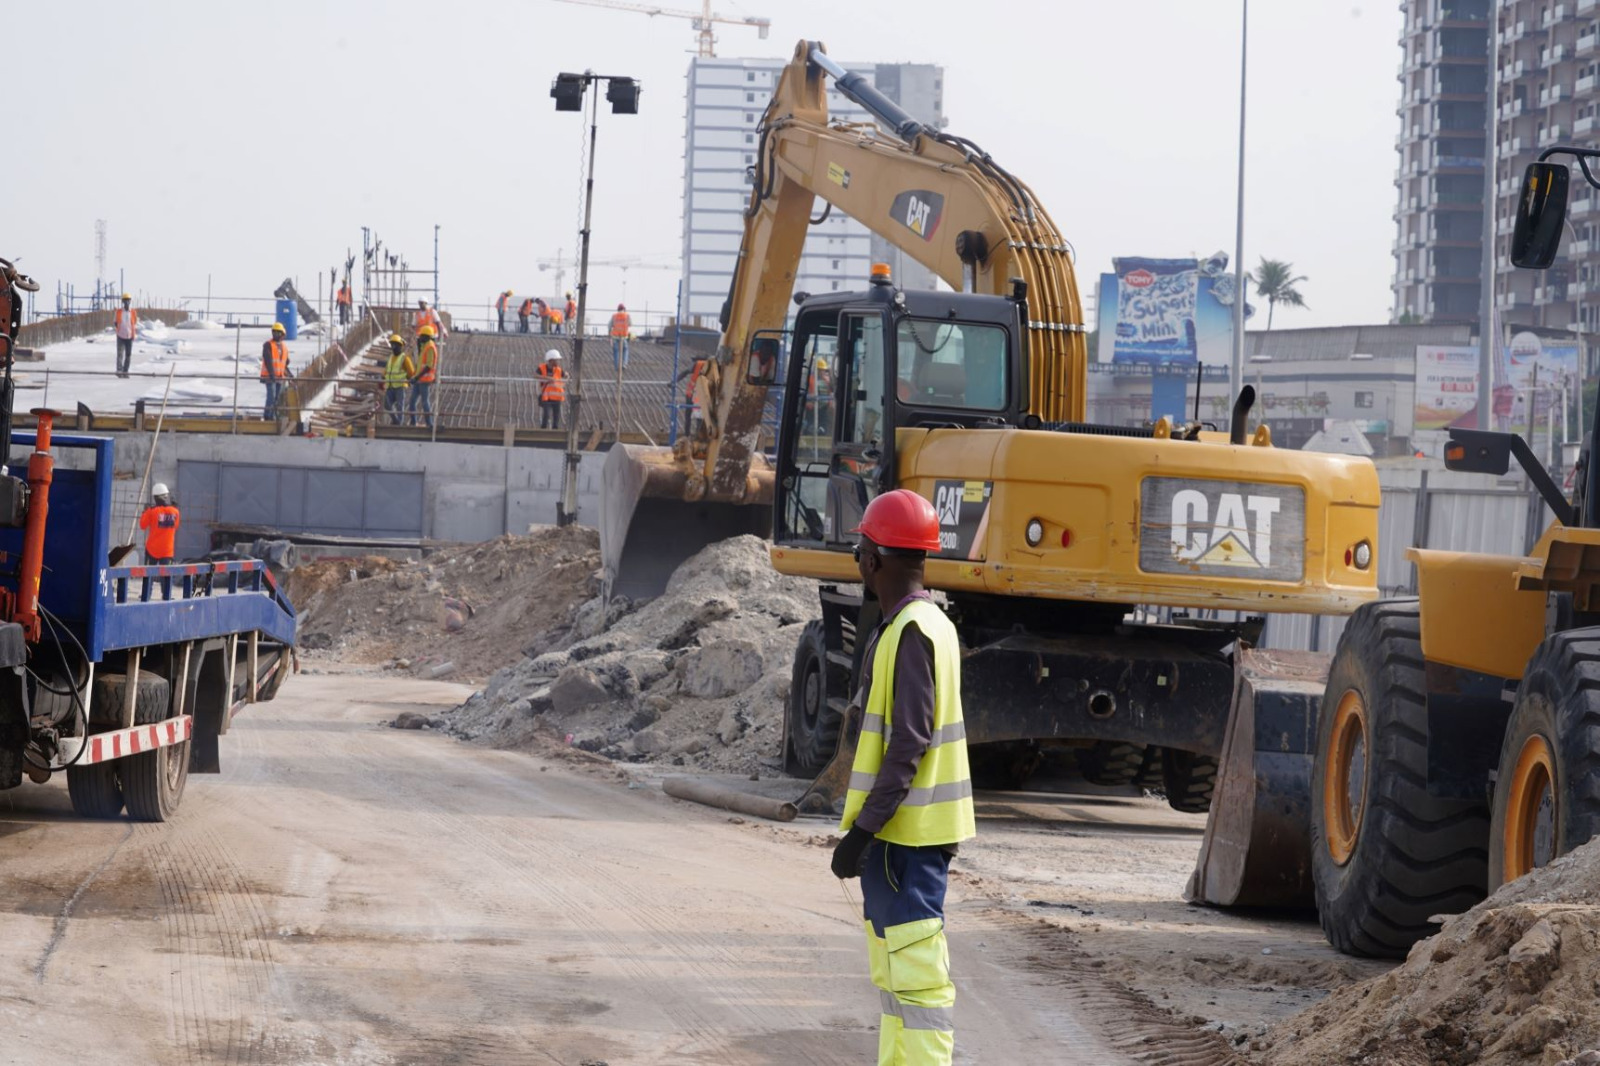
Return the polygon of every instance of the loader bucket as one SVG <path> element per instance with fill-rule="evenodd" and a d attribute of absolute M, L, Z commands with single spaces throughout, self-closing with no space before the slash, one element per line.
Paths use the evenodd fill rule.
<path fill-rule="evenodd" d="M 1197 865 L 1184 892 L 1189 901 L 1222 906 L 1257 906 L 1307 908 L 1314 906 L 1310 830 L 1312 776 L 1319 710 L 1331 656 L 1314 653 L 1245 649 L 1236 652 L 1234 693 L 1207 824 Z"/>
<path fill-rule="evenodd" d="M 796 806 L 802 813 L 837 815 L 842 813 L 852 769 L 863 715 L 860 709 L 852 703 L 846 710 L 841 724 L 840 741 L 834 755 L 796 802 Z"/>
<path fill-rule="evenodd" d="M 746 533 L 768 538 L 772 529 L 770 469 L 753 470 L 752 479 L 761 490 L 753 493 L 756 503 L 733 503 L 689 499 L 689 490 L 696 477 L 693 467 L 677 457 L 672 450 L 618 444 L 608 452 L 602 475 L 600 522 L 602 564 L 611 595 L 636 599 L 657 596 L 664 592 L 671 574 L 683 562 L 713 542 Z"/>

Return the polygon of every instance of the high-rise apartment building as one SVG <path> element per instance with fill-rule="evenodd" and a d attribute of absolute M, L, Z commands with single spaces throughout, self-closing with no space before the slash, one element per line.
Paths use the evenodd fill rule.
<path fill-rule="evenodd" d="M 750 169 L 755 163 L 759 140 L 758 125 L 786 62 L 778 59 L 742 59 L 700 56 L 691 61 L 687 77 L 683 232 L 684 316 L 714 328 L 727 295 L 743 231 L 743 214 L 748 202 Z M 815 293 L 865 287 L 872 262 L 889 261 L 900 284 L 913 288 L 932 288 L 932 274 L 869 232 L 862 224 L 835 210 L 807 236 L 795 289 Z M 943 68 L 924 64 L 845 64 L 847 70 L 866 74 L 881 91 L 919 121 L 935 127 L 943 126 Z M 828 95 L 829 117 L 847 122 L 870 123 L 868 113 L 832 90 Z"/>
<path fill-rule="evenodd" d="M 1523 170 L 1544 149 L 1558 143 L 1600 147 L 1600 46 L 1600 3 L 1595 0 L 1499 0 L 1495 13 L 1497 159 L 1496 164 L 1496 275 L 1495 300 L 1498 317 L 1506 324 L 1570 328 L 1580 323 L 1585 332 L 1594 330 L 1600 316 L 1600 200 L 1575 168 L 1570 189 L 1568 225 L 1557 261 L 1546 271 L 1515 270 L 1509 262 L 1509 245 Z"/>
<path fill-rule="evenodd" d="M 1393 319 L 1429 323 L 1476 321 L 1480 309 L 1484 185 L 1494 10 L 1490 0 L 1405 0 L 1401 49 L 1397 189 Z"/>

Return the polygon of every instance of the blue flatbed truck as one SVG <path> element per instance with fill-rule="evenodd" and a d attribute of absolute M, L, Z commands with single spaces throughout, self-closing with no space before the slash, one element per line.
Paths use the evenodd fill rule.
<path fill-rule="evenodd" d="M 113 440 L 104 437 L 51 433 L 49 413 L 38 411 L 39 431 L 11 433 L 11 455 L 30 447 L 28 491 L 7 489 L 23 479 L 8 476 L 0 484 L 0 790 L 19 786 L 25 777 L 41 783 L 64 771 L 73 809 L 82 816 L 163 821 L 177 809 L 189 774 L 220 771 L 219 742 L 240 706 L 273 698 L 292 666 L 296 613 L 262 561 L 251 560 L 123 567 L 111 566 Z M 38 517 L 42 546 L 33 587 L 37 600 L 31 635 L 26 621 L 31 519 L 43 501 L 48 518 Z M 36 467 L 45 469 L 43 494 L 37 487 Z M 57 449 L 65 462 L 54 466 Z"/>

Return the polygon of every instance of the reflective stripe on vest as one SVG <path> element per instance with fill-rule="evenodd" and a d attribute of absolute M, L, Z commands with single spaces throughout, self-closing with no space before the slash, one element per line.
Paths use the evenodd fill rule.
<path fill-rule="evenodd" d="M 437 362 L 437 351 L 436 346 L 432 340 L 428 338 L 420 349 L 417 364 L 419 372 L 418 381 L 422 383 L 432 383 L 435 379 L 435 373 Z"/>
<path fill-rule="evenodd" d="M 562 401 L 565 396 L 563 379 L 564 371 L 559 365 L 548 365 L 540 371 L 540 376 L 544 383 L 541 389 L 540 397 L 541 401 Z"/>
<path fill-rule="evenodd" d="M 281 341 L 274 340 L 269 342 L 269 353 L 263 359 L 263 364 L 260 376 L 263 381 L 273 379 L 282 380 L 287 377 L 288 363 L 286 344 Z"/>
<path fill-rule="evenodd" d="M 611 317 L 610 332 L 611 337 L 627 337 L 631 328 L 631 321 L 629 315 L 623 312 L 618 312 Z"/>
<path fill-rule="evenodd" d="M 937 605 L 926 599 L 909 600 L 879 637 L 873 656 L 872 677 L 840 827 L 843 832 L 851 827 L 876 781 L 893 727 L 894 674 L 899 644 L 906 627 L 913 622 L 933 647 L 935 710 L 931 743 L 920 761 L 908 793 L 877 838 L 908 846 L 922 846 L 960 842 L 975 835 L 975 814 L 960 698 L 960 644 L 954 626 Z"/>

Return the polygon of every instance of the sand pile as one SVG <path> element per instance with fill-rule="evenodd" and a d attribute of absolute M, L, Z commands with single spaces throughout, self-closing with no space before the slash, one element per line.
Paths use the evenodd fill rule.
<path fill-rule="evenodd" d="M 1348 1063 L 1381 1066 L 1503 1066 L 1600 1061 L 1600 1054 L 1584 1058 L 1585 1051 L 1600 1048 L 1600 841 L 1595 841 L 1503 888 L 1466 913 L 1445 919 L 1440 933 L 1415 945 L 1404 963 L 1386 975 L 1341 990 L 1267 1034 L 1261 1061 L 1275 1066 L 1311 1063 Z"/>
<path fill-rule="evenodd" d="M 572 634 L 495 673 L 483 690 L 446 716 L 447 728 L 462 737 L 510 747 L 556 740 L 618 760 L 663 762 L 723 773 L 748 773 L 778 768 L 783 710 L 797 641 L 805 622 L 819 614 L 815 581 L 783 576 L 772 569 L 765 541 L 746 535 L 713 544 L 679 566 L 664 595 L 637 606 L 614 601 L 605 620 L 598 597 L 575 610 Z"/>
<path fill-rule="evenodd" d="M 401 660 L 413 667 L 453 663 L 452 677 L 483 678 L 532 649 L 538 654 L 571 634 L 577 609 L 594 595 L 593 578 L 599 563 L 597 534 L 591 529 L 549 527 L 525 536 L 508 536 L 480 544 L 453 546 L 431 552 L 418 562 L 405 563 L 377 557 L 359 560 L 324 560 L 299 567 L 290 575 L 289 592 L 299 614 L 299 642 L 308 652 L 328 651 L 347 663 L 387 663 Z"/>

